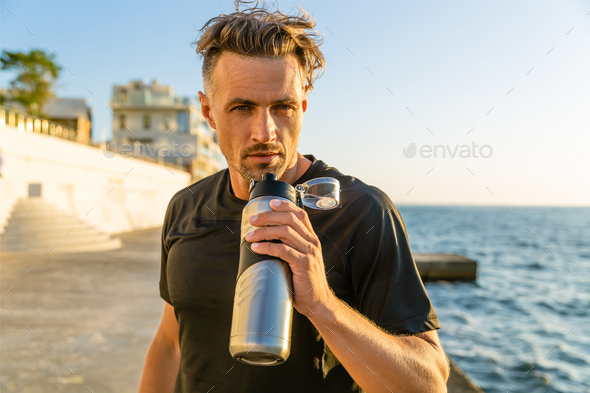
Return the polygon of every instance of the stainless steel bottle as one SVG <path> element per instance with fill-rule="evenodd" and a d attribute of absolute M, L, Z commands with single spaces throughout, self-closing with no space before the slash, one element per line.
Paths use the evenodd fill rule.
<path fill-rule="evenodd" d="M 286 361 L 290 354 L 293 298 L 292 273 L 287 263 L 278 258 L 267 255 L 255 253 L 251 248 L 251 243 L 244 238 L 246 234 L 257 229 L 249 221 L 251 216 L 267 211 L 272 211 L 270 204 L 271 199 L 281 199 L 295 204 L 298 200 L 295 189 L 289 184 L 277 180 L 275 175 L 268 173 L 262 176 L 262 181 L 250 183 L 250 200 L 243 210 L 241 229 L 240 260 L 236 286 L 229 348 L 232 356 L 240 362 L 256 365 L 277 365 Z"/>
<path fill-rule="evenodd" d="M 321 210 L 333 209 L 339 206 L 340 185 L 337 179 L 326 177 L 316 178 L 294 187 L 287 183 L 277 180 L 274 174 L 266 173 L 259 182 L 251 182 L 249 191 L 250 198 L 242 213 L 240 257 L 236 286 L 229 348 L 232 356 L 240 362 L 255 365 L 277 365 L 286 361 L 290 354 L 293 305 L 293 296 L 292 273 L 288 264 L 280 259 L 267 255 L 255 253 L 251 248 L 251 243 L 245 239 L 246 234 L 257 228 L 249 223 L 250 216 L 272 210 L 269 203 L 273 199 L 281 199 L 297 205 L 301 208 L 305 207 Z M 280 240 L 271 240 L 271 242 L 280 242 Z"/>

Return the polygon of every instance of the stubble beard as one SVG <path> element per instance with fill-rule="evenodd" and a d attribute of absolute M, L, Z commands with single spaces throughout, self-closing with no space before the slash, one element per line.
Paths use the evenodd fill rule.
<path fill-rule="evenodd" d="M 251 180 L 261 181 L 264 173 L 271 173 L 275 175 L 277 179 L 280 179 L 283 175 L 287 168 L 287 161 L 282 151 L 274 161 L 275 162 L 267 163 L 255 163 L 248 165 L 243 162 L 249 159 L 245 158 L 238 163 L 232 162 L 228 162 L 249 184 Z"/>

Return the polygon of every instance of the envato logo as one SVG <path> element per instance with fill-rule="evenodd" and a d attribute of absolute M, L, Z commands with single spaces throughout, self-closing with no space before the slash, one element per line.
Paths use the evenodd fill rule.
<path fill-rule="evenodd" d="M 173 144 L 171 145 L 167 143 L 150 145 L 137 142 L 132 145 L 126 143 L 119 146 L 114 142 L 108 143 L 103 149 L 103 155 L 108 158 L 113 158 L 118 152 L 123 158 L 134 157 L 139 155 L 153 157 L 151 158 L 162 157 L 180 157 L 187 158 L 192 156 L 194 152 L 194 147 L 188 143 L 184 143 L 180 146 L 173 140 Z"/>
<path fill-rule="evenodd" d="M 410 143 L 407 147 L 403 148 L 403 153 L 406 158 L 413 158 L 418 153 L 423 158 L 437 158 L 441 156 L 446 159 L 447 152 L 450 158 L 455 158 L 456 155 L 460 158 L 490 158 L 493 154 L 493 148 L 488 144 L 478 146 L 473 141 L 471 145 L 455 145 L 452 147 L 448 145 L 422 145 L 418 147 L 415 143 Z"/>

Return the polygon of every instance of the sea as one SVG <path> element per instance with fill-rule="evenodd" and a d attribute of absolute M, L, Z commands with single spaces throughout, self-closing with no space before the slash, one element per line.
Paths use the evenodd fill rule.
<path fill-rule="evenodd" d="M 430 282 L 424 284 L 442 326 L 438 331 L 444 350 L 474 382 L 487 393 L 557 393 L 590 392 L 590 207 L 464 206 L 423 206 L 397 205 L 406 226 L 412 253 L 456 253 L 477 261 L 477 280 L 473 282 Z"/>

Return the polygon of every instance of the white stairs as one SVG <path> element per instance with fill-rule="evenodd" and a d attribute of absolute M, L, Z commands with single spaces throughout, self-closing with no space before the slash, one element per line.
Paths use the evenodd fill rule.
<path fill-rule="evenodd" d="M 75 216 L 64 213 L 40 197 L 20 198 L 14 205 L 2 235 L 0 235 L 0 251 L 5 252 L 31 252 L 35 253 L 60 252 L 87 252 L 117 249 L 121 247 L 121 240 L 99 231 L 94 227 Z"/>

